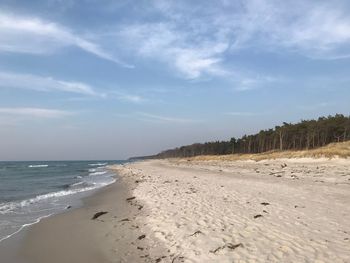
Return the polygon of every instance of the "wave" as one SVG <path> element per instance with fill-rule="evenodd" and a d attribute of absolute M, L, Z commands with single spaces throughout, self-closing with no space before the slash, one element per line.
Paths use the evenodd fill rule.
<path fill-rule="evenodd" d="M 47 215 L 40 217 L 33 222 L 25 224 L 24 224 L 16 231 L 2 238 L 0 238 L 0 242 L 1 242 L 9 238 L 18 233 L 24 228 L 40 222 L 43 219 L 48 217 L 52 215 L 53 214 L 48 214 L 50 215 Z"/>
<path fill-rule="evenodd" d="M 12 212 L 14 209 L 19 208 L 25 207 L 29 205 L 34 204 L 39 202 L 50 198 L 61 197 L 74 194 L 85 191 L 91 190 L 95 188 L 96 187 L 89 187 L 71 190 L 65 190 L 56 192 L 52 192 L 47 194 L 40 195 L 30 199 L 25 200 L 18 202 L 11 202 L 0 206 L 0 214 L 4 214 L 10 212 Z"/>
<path fill-rule="evenodd" d="M 99 172 L 94 172 L 89 174 L 90 176 L 97 175 L 102 175 L 107 173 L 107 171 L 97 171 Z"/>
<path fill-rule="evenodd" d="M 79 182 L 69 185 L 69 187 L 73 187 L 85 184 L 85 182 Z"/>
<path fill-rule="evenodd" d="M 87 165 L 91 166 L 104 166 L 108 164 L 106 163 L 94 163 L 90 164 Z"/>
<path fill-rule="evenodd" d="M 90 187 L 96 185 L 96 183 L 91 182 L 93 183 L 91 183 L 82 181 L 80 182 L 79 182 L 72 184 L 68 187 L 73 188 L 74 188 L 74 189 L 79 187 L 81 188 L 85 188 Z"/>
<path fill-rule="evenodd" d="M 40 164 L 36 165 L 30 165 L 27 167 L 32 168 L 37 168 L 48 167 L 48 165 L 46 164 Z"/>
<path fill-rule="evenodd" d="M 114 179 L 112 180 L 107 182 L 95 183 L 90 184 L 85 182 L 81 182 L 86 185 L 86 187 L 69 189 L 70 190 L 64 190 L 56 192 L 53 192 L 37 196 L 33 198 L 24 200 L 19 202 L 15 202 L 3 203 L 0 204 L 0 214 L 5 214 L 13 211 L 14 209 L 28 206 L 50 198 L 56 198 L 65 196 L 79 193 L 95 189 L 101 187 L 105 186 L 114 182 L 116 180 Z M 79 183 L 74 184 L 76 185 L 81 184 Z"/>

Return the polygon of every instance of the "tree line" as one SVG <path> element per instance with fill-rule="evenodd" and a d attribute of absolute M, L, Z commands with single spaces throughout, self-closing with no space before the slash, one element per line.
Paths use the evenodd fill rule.
<path fill-rule="evenodd" d="M 228 141 L 218 141 L 202 143 L 197 143 L 164 151 L 152 157 L 155 158 L 190 157 L 200 155 L 219 155 L 239 153 L 260 153 L 278 150 L 296 150 L 311 149 L 324 146 L 330 143 L 350 140 L 350 116 L 345 116 L 341 114 L 337 114 L 333 116 L 321 117 L 316 120 L 303 120 L 294 124 L 283 122 L 283 124 L 270 129 L 264 130 L 252 135 L 245 135 L 240 138 L 233 137 Z"/>

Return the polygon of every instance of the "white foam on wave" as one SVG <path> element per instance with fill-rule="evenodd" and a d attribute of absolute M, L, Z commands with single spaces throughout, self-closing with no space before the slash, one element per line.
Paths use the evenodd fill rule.
<path fill-rule="evenodd" d="M 65 196 L 79 193 L 99 188 L 115 182 L 115 178 L 110 181 L 106 182 L 101 182 L 97 183 L 89 184 L 89 186 L 82 188 L 78 188 L 67 190 L 60 191 L 56 192 L 52 192 L 47 194 L 40 195 L 33 198 L 17 202 L 1 203 L 0 206 L 0 214 L 5 214 L 11 212 L 17 208 L 19 208 L 27 206 L 51 198 L 57 198 Z M 83 182 L 81 183 L 85 183 L 87 182 Z M 81 182 L 77 183 L 78 184 Z"/>
<path fill-rule="evenodd" d="M 48 167 L 48 165 L 46 164 L 39 164 L 35 165 L 30 165 L 27 167 L 32 168 L 39 168 Z"/>
<path fill-rule="evenodd" d="M 87 165 L 91 166 L 104 166 L 108 164 L 106 163 L 94 163 L 90 164 Z"/>
<path fill-rule="evenodd" d="M 43 219 L 48 217 L 52 215 L 53 214 L 48 214 L 50 215 L 47 215 L 40 217 L 33 222 L 22 225 L 18 230 L 13 233 L 10 234 L 0 239 L 0 243 L 1 242 L 9 238 L 18 233 L 23 229 L 26 227 L 27 227 L 40 222 Z"/>
<path fill-rule="evenodd" d="M 15 209 L 18 208 L 24 207 L 44 200 L 49 198 L 60 197 L 69 195 L 84 191 L 89 190 L 91 189 L 86 189 L 82 188 L 82 189 L 71 190 L 67 190 L 55 192 L 51 192 L 51 193 L 40 195 L 30 199 L 25 200 L 18 202 L 11 202 L 0 206 L 0 214 L 4 214 L 10 212 Z"/>
<path fill-rule="evenodd" d="M 70 185 L 69 187 L 73 187 L 85 184 L 87 182 L 82 181 L 80 182 L 78 182 Z"/>
<path fill-rule="evenodd" d="M 97 171 L 99 172 L 95 172 L 88 174 L 91 176 L 98 175 L 102 175 L 107 173 L 107 171 Z"/>

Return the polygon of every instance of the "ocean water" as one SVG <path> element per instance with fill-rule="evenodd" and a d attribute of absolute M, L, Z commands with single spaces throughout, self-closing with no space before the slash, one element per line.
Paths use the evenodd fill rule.
<path fill-rule="evenodd" d="M 0 242 L 12 236 L 20 231 L 27 226 L 38 222 L 43 218 L 60 212 L 65 210 L 70 206 L 75 207 L 81 205 L 81 198 L 85 197 L 97 189 L 112 183 L 115 181 L 115 174 L 107 170 L 106 166 L 108 165 L 124 163 L 121 161 L 60 161 L 58 162 L 51 161 L 47 162 L 0 162 Z"/>

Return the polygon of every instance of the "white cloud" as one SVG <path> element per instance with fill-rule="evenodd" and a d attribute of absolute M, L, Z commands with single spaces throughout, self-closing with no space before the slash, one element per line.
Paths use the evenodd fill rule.
<path fill-rule="evenodd" d="M 350 57 L 350 17 L 346 1 L 308 1 L 300 0 L 292 1 L 262 0 L 226 1 L 204 2 L 194 7 L 192 2 L 184 1 L 169 1 L 159 0 L 154 2 L 154 7 L 164 18 L 165 23 L 170 24 L 172 30 L 161 33 L 157 32 L 156 37 L 163 38 L 170 40 L 165 42 L 170 48 L 179 46 L 184 50 L 189 47 L 191 51 L 202 50 L 202 43 L 209 43 L 208 47 L 214 48 L 218 45 L 230 45 L 233 52 L 239 52 L 241 48 L 249 48 L 253 50 L 267 50 L 271 52 L 296 52 L 307 57 L 322 59 L 338 59 Z M 198 58 L 204 59 L 200 64 L 198 70 L 184 67 L 186 60 L 179 67 L 191 73 L 194 78 L 204 72 L 201 68 L 209 69 L 213 66 L 223 68 L 222 63 L 227 47 L 218 52 L 206 53 Z M 146 35 L 153 43 L 154 34 Z M 192 61 L 197 65 L 191 56 L 186 56 Z M 157 39 L 156 44 L 163 43 Z M 158 52 L 163 53 L 162 47 Z M 179 39 L 183 41 L 173 41 Z"/>
<path fill-rule="evenodd" d="M 223 58 L 222 55 L 229 46 L 225 40 L 206 40 L 177 28 L 175 23 L 147 23 L 145 24 L 136 24 L 124 27 L 119 36 L 126 42 L 126 46 L 135 49 L 139 55 L 147 58 L 156 59 L 169 65 L 187 78 L 192 79 L 200 77 L 204 74 L 217 75 L 222 75 L 226 73 L 224 69 L 219 65 Z"/>
<path fill-rule="evenodd" d="M 234 49 L 247 47 L 266 48 L 272 51 L 275 49 L 286 49 L 290 51 L 296 51 L 305 56 L 322 59 L 336 59 L 350 56 L 350 17 L 348 13 L 339 3 L 321 1 L 317 3 L 304 1 L 275 1 L 251 0 L 244 2 L 244 12 L 236 15 L 234 19 L 227 17 L 221 18 L 225 25 L 229 27 L 235 37 L 233 47 Z"/>
<path fill-rule="evenodd" d="M 0 13 L 0 52 L 15 52 L 20 53 L 43 54 L 51 53 L 60 48 L 71 46 L 75 46 L 87 52 L 95 55 L 99 57 L 119 64 L 125 67 L 134 67 L 123 62 L 114 56 L 104 50 L 96 44 L 81 37 L 70 30 L 58 24 L 51 22 L 42 20 L 38 18 L 21 17 L 2 13 Z"/>
<path fill-rule="evenodd" d="M 282 79 L 274 77 L 268 76 L 244 76 L 248 74 L 242 75 L 244 74 L 238 75 L 236 73 L 236 75 L 233 81 L 235 86 L 234 90 L 239 91 L 245 91 L 254 90 L 259 88 L 266 87 L 270 84 L 273 83 L 280 82 Z"/>
<path fill-rule="evenodd" d="M 199 120 L 187 119 L 181 118 L 177 118 L 173 117 L 156 115 L 143 112 L 139 112 L 138 115 L 140 115 L 144 121 L 158 122 L 177 123 L 195 123 L 202 122 Z"/>
<path fill-rule="evenodd" d="M 27 89 L 41 91 L 57 91 L 74 93 L 88 95 L 92 96 L 105 97 L 107 94 L 96 92 L 92 87 L 87 84 L 78 82 L 72 82 L 60 80 L 55 79 L 51 77 L 45 77 L 28 74 L 20 74 L 4 72 L 0 72 L 0 87 L 8 88 L 12 88 Z"/>
<path fill-rule="evenodd" d="M 308 50 L 314 50 L 321 53 L 322 52 L 326 53 L 344 44 L 350 44 L 350 17 L 339 10 L 332 10 L 330 6 L 318 6 L 305 13 L 305 16 L 295 23 L 291 28 L 290 35 L 285 36 L 283 40 L 286 42 L 286 45 L 292 45 Z"/>
<path fill-rule="evenodd" d="M 29 108 L 23 107 L 19 107 L 21 108 L 0 108 L 0 115 L 5 115 L 24 117 L 45 118 L 60 118 L 72 115 L 72 113 L 67 111 L 60 110 L 54 109 L 37 108 L 33 108 L 27 107 Z"/>
<path fill-rule="evenodd" d="M 0 88 L 11 88 L 32 90 L 36 91 L 45 92 L 51 92 L 55 91 L 59 92 L 72 93 L 86 96 L 82 97 L 70 98 L 67 100 L 74 101 L 85 101 L 97 98 L 97 99 L 102 98 L 116 99 L 122 101 L 139 104 L 148 101 L 148 99 L 140 95 L 130 93 L 120 90 L 109 90 L 104 92 L 100 92 L 95 88 L 88 84 L 74 81 L 68 81 L 60 80 L 50 77 L 46 77 L 29 74 L 21 74 L 5 72 L 0 72 Z"/>
<path fill-rule="evenodd" d="M 254 116 L 258 115 L 258 113 L 248 112 L 229 112 L 225 113 L 225 115 L 236 116 Z"/>
<path fill-rule="evenodd" d="M 118 98 L 125 101 L 130 102 L 137 103 L 141 103 L 145 101 L 146 99 L 138 95 L 124 94 L 123 95 L 119 95 Z"/>
<path fill-rule="evenodd" d="M 129 93 L 121 90 L 115 90 L 110 93 L 110 94 L 113 98 L 113 96 L 117 99 L 123 101 L 139 104 L 147 101 L 147 99 L 142 96 L 134 94 Z"/>
<path fill-rule="evenodd" d="M 327 102 L 322 102 L 313 104 L 312 103 L 307 105 L 301 105 L 297 106 L 298 109 L 303 110 L 311 111 L 315 110 L 319 110 L 319 109 L 328 107 L 332 105 L 333 105 L 333 103 Z"/>
<path fill-rule="evenodd" d="M 241 49 L 246 48 L 256 52 L 264 51 L 273 52 L 297 52 L 305 57 L 328 59 L 346 58 L 350 56 L 350 18 L 347 12 L 338 4 L 322 1 L 318 3 L 303 1 L 277 1 L 257 0 L 204 2 L 194 8 L 193 3 L 186 1 L 169 1 L 159 0 L 154 2 L 149 15 L 158 14 L 158 21 L 132 24 L 125 24 L 117 35 L 119 41 L 123 43 L 123 48 L 132 49 L 137 55 L 149 59 L 157 60 L 168 65 L 177 72 L 189 79 L 196 79 L 207 75 L 233 78 L 235 71 L 230 68 L 235 63 L 230 55 L 238 53 Z M 261 78 L 253 80 L 242 80 L 241 91 L 256 88 L 258 82 L 270 82 Z"/>

